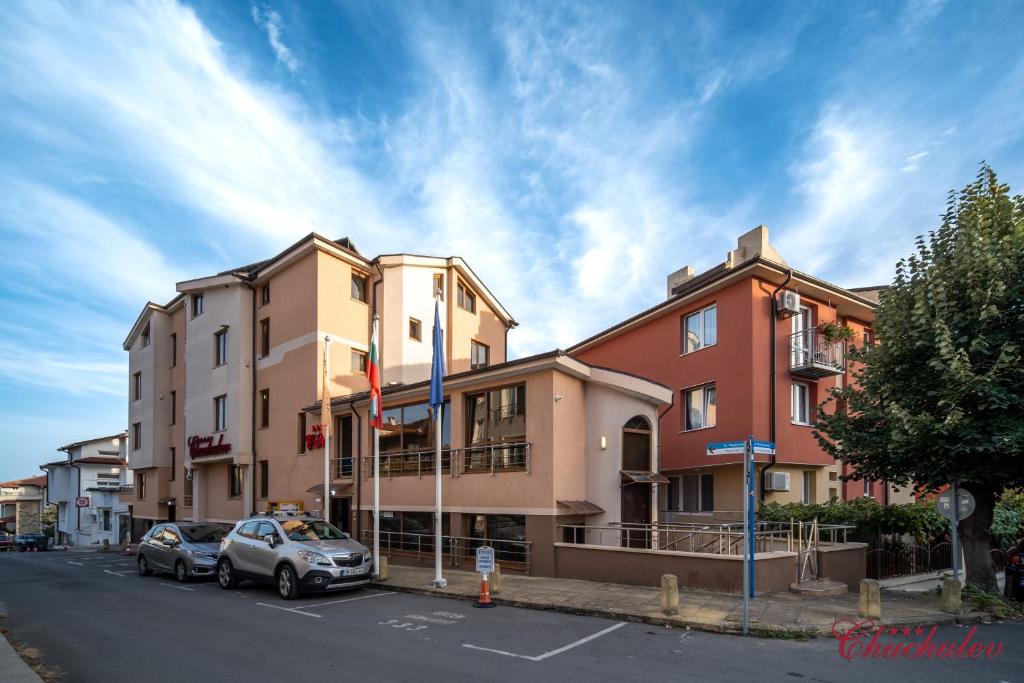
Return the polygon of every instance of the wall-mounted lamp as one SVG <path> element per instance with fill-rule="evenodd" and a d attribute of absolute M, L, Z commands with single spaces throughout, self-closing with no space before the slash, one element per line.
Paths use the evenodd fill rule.
<path fill-rule="evenodd" d="M 601 450 L 606 450 L 607 448 L 607 437 L 605 436 L 601 436 L 600 439 L 600 446 Z"/>
<path fill-rule="evenodd" d="M 554 395 L 554 399 L 556 402 L 562 400 L 563 396 L 559 394 L 555 394 L 557 395 Z"/>

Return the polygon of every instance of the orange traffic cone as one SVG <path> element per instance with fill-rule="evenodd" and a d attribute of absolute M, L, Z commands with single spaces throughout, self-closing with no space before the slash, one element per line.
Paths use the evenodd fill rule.
<path fill-rule="evenodd" d="M 484 608 L 491 608 L 496 605 L 491 601 L 489 587 L 488 579 L 485 573 L 482 578 L 480 593 L 478 600 L 474 605 L 475 607 Z"/>

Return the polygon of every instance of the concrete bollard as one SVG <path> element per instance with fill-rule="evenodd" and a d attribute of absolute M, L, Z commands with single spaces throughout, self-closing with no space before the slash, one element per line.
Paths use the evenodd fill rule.
<path fill-rule="evenodd" d="M 676 575 L 666 574 L 661 576 L 661 592 L 660 601 L 661 611 L 667 615 L 676 615 L 679 611 L 679 602 L 678 581 Z"/>
<path fill-rule="evenodd" d="M 110 546 L 109 539 L 103 539 L 102 542 L 102 552 L 109 552 L 110 548 Z"/>
<path fill-rule="evenodd" d="M 880 585 L 877 580 L 867 579 L 863 579 L 860 583 L 859 606 L 859 615 L 862 618 L 875 619 L 881 619 L 881 608 Z"/>
<path fill-rule="evenodd" d="M 959 613 L 961 610 L 961 591 L 962 587 L 960 581 L 952 577 L 947 577 L 942 580 L 941 589 L 941 608 L 943 612 L 952 613 Z"/>
<path fill-rule="evenodd" d="M 500 564 L 495 562 L 493 571 L 489 576 L 489 588 L 491 594 L 498 594 L 501 590 L 501 579 Z"/>
<path fill-rule="evenodd" d="M 378 571 L 377 581 L 384 582 L 388 580 L 389 576 L 388 557 L 381 557 L 377 559 L 377 573 Z"/>

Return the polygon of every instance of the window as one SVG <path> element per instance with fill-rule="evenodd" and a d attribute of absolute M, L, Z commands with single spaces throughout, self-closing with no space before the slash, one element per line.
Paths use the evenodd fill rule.
<path fill-rule="evenodd" d="M 170 334 L 170 357 L 171 355 L 170 366 L 171 368 L 176 367 L 177 355 L 177 333 Z"/>
<path fill-rule="evenodd" d="M 133 400 L 140 400 L 142 393 L 142 381 L 141 372 L 137 372 L 133 374 Z"/>
<path fill-rule="evenodd" d="M 101 472 L 97 472 L 96 475 L 97 479 L 96 484 L 98 489 L 109 490 L 118 489 L 120 486 L 120 474 L 112 472 L 105 473 Z"/>
<path fill-rule="evenodd" d="M 489 366 L 489 346 L 471 339 L 471 369 L 483 368 Z"/>
<path fill-rule="evenodd" d="M 141 449 L 142 427 L 141 423 L 134 423 L 132 426 L 133 439 L 132 440 L 132 446 L 133 450 L 137 450 Z"/>
<path fill-rule="evenodd" d="M 260 460 L 259 465 L 260 491 L 260 498 L 265 499 L 269 497 L 269 461 L 265 460 Z"/>
<path fill-rule="evenodd" d="M 195 318 L 202 314 L 204 309 L 204 294 L 192 294 L 192 318 Z"/>
<path fill-rule="evenodd" d="M 227 414 L 226 395 L 221 395 L 213 398 L 214 406 L 214 431 L 219 432 L 226 431 L 227 423 Z"/>
<path fill-rule="evenodd" d="M 351 280 L 351 298 L 364 303 L 368 302 L 368 280 L 367 276 L 359 273 L 353 273 Z"/>
<path fill-rule="evenodd" d="M 185 507 L 191 507 L 193 503 L 193 482 L 189 474 L 188 468 L 184 468 L 184 473 L 185 479 L 184 483 L 183 502 Z"/>
<path fill-rule="evenodd" d="M 239 535 L 249 538 L 256 538 L 256 532 L 259 522 L 260 521 L 247 521 L 238 530 Z"/>
<path fill-rule="evenodd" d="M 793 423 L 801 425 L 810 425 L 809 406 L 809 385 L 802 383 L 793 383 L 791 390 L 791 418 Z"/>
<path fill-rule="evenodd" d="M 814 473 L 810 471 L 803 471 L 803 489 L 802 502 L 806 504 L 814 503 Z"/>
<path fill-rule="evenodd" d="M 270 325 L 269 318 L 260 321 L 260 357 L 265 357 L 269 355 L 270 351 Z"/>
<path fill-rule="evenodd" d="M 169 477 L 169 481 L 175 481 L 176 473 L 176 447 L 169 447 L 170 457 L 170 464 L 171 462 Z"/>
<path fill-rule="evenodd" d="M 522 542 L 526 540 L 526 528 L 525 515 L 485 515 L 480 514 L 474 515 L 470 533 L 471 541 L 469 546 L 474 548 L 485 543 L 495 548 L 495 557 L 499 560 L 525 562 L 525 547 Z"/>
<path fill-rule="evenodd" d="M 270 407 L 270 389 L 264 389 L 260 391 L 260 427 L 265 428 L 269 427 L 270 417 L 269 413 Z"/>
<path fill-rule="evenodd" d="M 256 537 L 261 540 L 268 536 L 274 537 L 276 542 L 282 540 L 274 525 L 268 521 L 260 522 L 256 532 Z"/>
<path fill-rule="evenodd" d="M 270 287 L 269 283 L 264 285 L 261 289 L 261 305 L 267 305 L 270 301 Z"/>
<path fill-rule="evenodd" d="M 791 365 L 800 365 L 808 362 L 813 349 L 813 321 L 811 309 L 805 306 L 800 306 L 798 313 L 792 317 L 791 328 L 792 332 L 791 343 Z"/>
<path fill-rule="evenodd" d="M 704 386 L 684 391 L 684 430 L 693 430 L 716 426 L 716 387 L 713 383 Z"/>
<path fill-rule="evenodd" d="M 241 496 L 244 484 L 244 477 L 243 466 L 237 465 L 230 465 L 229 482 L 229 497 L 234 498 Z"/>
<path fill-rule="evenodd" d="M 169 425 L 176 425 L 176 391 L 169 392 L 170 404 L 170 416 Z"/>
<path fill-rule="evenodd" d="M 464 466 L 466 471 L 522 470 L 527 466 L 529 446 L 526 442 L 526 385 L 519 384 L 465 396 L 466 414 L 466 443 L 469 447 Z"/>
<path fill-rule="evenodd" d="M 694 313 L 684 316 L 682 328 L 683 346 L 682 353 L 690 353 L 717 343 L 717 306 L 713 305 Z"/>
<path fill-rule="evenodd" d="M 433 288 L 432 295 L 438 297 L 443 301 L 444 299 L 444 274 L 433 274 Z"/>
<path fill-rule="evenodd" d="M 385 425 L 380 432 L 380 450 L 383 454 L 409 451 L 430 451 L 435 445 L 435 421 L 432 408 L 426 403 L 384 409 L 382 417 Z M 445 449 L 450 446 L 450 424 L 446 402 L 442 414 L 442 445 Z"/>
<path fill-rule="evenodd" d="M 417 341 L 422 341 L 421 327 L 421 322 L 414 318 L 409 318 L 408 327 L 408 332 L 410 339 Z"/>
<path fill-rule="evenodd" d="M 457 287 L 457 305 L 470 313 L 476 313 L 476 296 L 463 282 L 459 281 Z"/>
<path fill-rule="evenodd" d="M 137 497 L 140 501 L 146 498 L 146 472 L 138 472 L 136 475 L 136 485 Z"/>
<path fill-rule="evenodd" d="M 864 478 L 863 481 L 863 495 L 869 497 L 871 496 L 871 480 Z"/>
<path fill-rule="evenodd" d="M 298 428 L 298 452 L 300 455 L 305 453 L 306 449 L 305 439 L 306 433 L 306 416 L 305 412 L 300 412 L 298 415 L 298 420 L 297 424 Z"/>
<path fill-rule="evenodd" d="M 367 354 L 356 350 L 351 350 L 351 366 L 352 372 L 361 373 L 366 373 L 367 369 Z"/>
<path fill-rule="evenodd" d="M 696 512 L 710 512 L 714 510 L 714 474 L 695 474 L 669 477 L 668 509 L 673 511 Z"/>
<path fill-rule="evenodd" d="M 215 366 L 219 366 L 227 363 L 227 329 L 223 329 L 215 333 L 214 337 L 215 357 Z"/>
<path fill-rule="evenodd" d="M 829 474 L 829 481 L 838 481 L 838 472 L 834 471 L 830 471 Z"/>
<path fill-rule="evenodd" d="M 111 531 L 111 509 L 102 509 L 102 531 L 108 532 Z"/>
<path fill-rule="evenodd" d="M 141 347 L 144 348 L 150 346 L 151 341 L 150 326 L 148 323 L 142 332 L 141 339 Z"/>

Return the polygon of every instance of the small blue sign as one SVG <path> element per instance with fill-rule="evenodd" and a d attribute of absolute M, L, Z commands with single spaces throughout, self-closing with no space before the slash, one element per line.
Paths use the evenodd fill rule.
<path fill-rule="evenodd" d="M 771 455 L 776 453 L 776 445 L 774 442 L 760 441 L 755 440 L 753 443 L 753 450 L 755 454 Z"/>
<path fill-rule="evenodd" d="M 746 453 L 746 441 L 729 441 L 727 442 L 716 442 L 708 443 L 706 451 L 707 455 L 740 454 Z"/>

